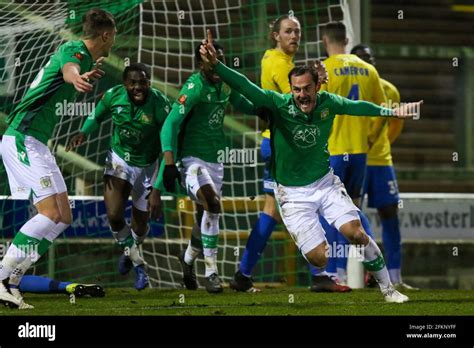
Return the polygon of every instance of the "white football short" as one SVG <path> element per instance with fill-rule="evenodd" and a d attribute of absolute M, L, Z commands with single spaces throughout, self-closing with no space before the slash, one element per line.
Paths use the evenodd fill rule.
<path fill-rule="evenodd" d="M 204 204 L 198 199 L 197 194 L 198 190 L 203 186 L 209 184 L 213 187 L 218 196 L 220 197 L 223 183 L 224 167 L 222 163 L 213 163 L 207 162 L 195 157 L 189 156 L 181 159 L 181 169 L 182 181 L 185 185 L 189 197 L 198 204 Z"/>
<path fill-rule="evenodd" d="M 147 199 L 152 187 L 152 180 L 156 166 L 156 162 L 146 167 L 139 167 L 130 165 L 114 152 L 109 150 L 106 159 L 104 175 L 108 175 L 122 179 L 128 182 L 132 185 L 132 189 L 131 193 L 133 206 L 138 210 L 146 212 L 147 210 Z"/>
<path fill-rule="evenodd" d="M 42 143 L 34 137 L 20 134 L 16 136 L 10 135 L 4 135 L 2 143 L 2 158 L 8 177 L 12 197 L 16 199 L 28 199 L 32 196 L 34 205 L 47 197 L 60 193 L 67 192 L 66 184 L 58 167 L 55 158 L 46 145 Z"/>
<path fill-rule="evenodd" d="M 278 184 L 274 191 L 276 199 L 279 205 L 282 218 L 286 227 L 299 248 L 304 255 L 325 241 L 325 233 L 319 221 L 319 216 L 324 217 L 328 223 L 338 229 L 344 224 L 350 221 L 359 220 L 358 212 L 359 210 L 353 203 L 338 176 L 334 175 L 332 170 L 320 179 L 313 183 L 305 186 L 289 187 Z"/>

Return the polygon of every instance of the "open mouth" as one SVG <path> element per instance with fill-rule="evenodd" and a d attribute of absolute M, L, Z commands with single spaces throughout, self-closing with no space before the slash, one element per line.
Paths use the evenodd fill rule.
<path fill-rule="evenodd" d="M 143 92 L 134 92 L 133 94 L 133 98 L 136 100 L 140 101 L 144 99 L 144 95 L 145 96 Z"/>
<path fill-rule="evenodd" d="M 310 108 L 311 106 L 311 101 L 308 97 L 308 99 L 303 99 L 299 101 L 300 103 L 300 107 L 302 110 L 306 110 Z"/>

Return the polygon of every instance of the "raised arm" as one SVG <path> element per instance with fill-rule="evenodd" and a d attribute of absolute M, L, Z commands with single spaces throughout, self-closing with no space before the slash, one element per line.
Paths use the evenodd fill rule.
<path fill-rule="evenodd" d="M 245 114 L 251 115 L 255 115 L 257 111 L 252 102 L 251 102 L 241 94 L 237 92 L 237 91 L 233 89 L 230 95 L 229 101 L 235 109 Z"/>
<path fill-rule="evenodd" d="M 104 76 L 105 72 L 101 68 L 104 58 L 102 57 L 97 60 L 97 61 L 91 71 L 85 73 L 81 75 L 80 72 L 81 69 L 79 64 L 73 60 L 66 61 L 62 62 L 62 70 L 63 78 L 65 82 L 73 85 L 78 92 L 86 93 L 92 91 L 93 87 L 90 82 L 97 80 Z"/>
<path fill-rule="evenodd" d="M 208 28 L 207 33 L 208 36 L 206 44 L 201 45 L 200 53 L 204 62 L 211 65 L 216 73 L 221 77 L 224 82 L 240 93 L 253 103 L 255 107 L 262 107 L 273 108 L 273 100 L 271 94 L 254 84 L 246 77 L 233 69 L 229 68 L 218 60 L 216 52 L 212 44 L 213 40 L 211 32 Z"/>

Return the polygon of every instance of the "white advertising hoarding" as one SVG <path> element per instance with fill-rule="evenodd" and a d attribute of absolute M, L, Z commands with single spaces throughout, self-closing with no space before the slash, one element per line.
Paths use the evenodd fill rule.
<path fill-rule="evenodd" d="M 431 240 L 474 239 L 474 194 L 442 194 L 406 193 L 400 195 L 399 210 L 399 218 L 401 231 L 403 240 Z M 372 229 L 377 239 L 381 239 L 381 225 L 376 209 L 367 208 L 364 204 L 364 210 L 371 223 Z"/>

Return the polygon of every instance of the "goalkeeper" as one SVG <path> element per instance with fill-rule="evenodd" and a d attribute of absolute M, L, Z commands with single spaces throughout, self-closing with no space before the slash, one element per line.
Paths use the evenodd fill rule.
<path fill-rule="evenodd" d="M 354 101 L 326 92 L 318 92 L 320 86 L 317 72 L 314 67 L 296 67 L 288 74 L 292 93 L 284 95 L 273 91 L 261 89 L 239 73 L 227 67 L 218 60 L 215 49 L 208 43 L 212 41 L 212 35 L 208 29 L 208 37 L 200 49 L 201 57 L 224 81 L 244 95 L 257 107 L 265 107 L 272 110 L 271 123 L 271 140 L 274 151 L 272 155 L 272 174 L 277 185 L 274 191 L 286 227 L 307 260 L 316 267 L 324 267 L 327 262 L 326 248 L 327 244 L 318 216 L 323 216 L 329 223 L 337 228 L 351 243 L 361 247 L 364 266 L 375 276 L 386 302 L 401 303 L 408 301 L 408 297 L 395 290 L 392 284 L 381 252 L 374 240 L 366 234 L 360 222 L 357 208 L 353 203 L 340 180 L 330 171 L 327 147 L 329 135 L 336 114 L 353 115 L 413 117 L 417 115 L 422 102 L 407 104 L 400 108 L 392 109 L 382 108 L 372 103 L 361 101 Z"/>
<path fill-rule="evenodd" d="M 22 99 L 7 119 L 8 127 L 3 137 L 3 161 L 7 172 L 11 193 L 14 198 L 27 199 L 31 196 L 38 213 L 24 224 L 14 238 L 0 266 L 0 300 L 20 308 L 33 308 L 24 302 L 18 287 L 22 276 L 32 263 L 45 253 L 54 240 L 70 225 L 72 219 L 67 190 L 64 180 L 53 156 L 47 146 L 48 141 L 52 136 L 55 126 L 59 119 L 56 108 L 56 103 L 70 102 L 74 101 L 78 92 L 87 93 L 93 90 L 91 82 L 102 77 L 104 73 L 100 68 L 102 57 L 108 56 L 114 43 L 116 31 L 114 18 L 111 14 L 100 9 L 91 9 L 83 16 L 83 40 L 71 41 L 63 44 L 40 71 Z M 8 278 L 8 288 L 2 282 Z"/>
<path fill-rule="evenodd" d="M 163 175 L 163 182 L 167 191 L 173 192 L 175 188 L 175 179 L 181 177 L 174 160 L 180 160 L 182 165 L 182 172 L 188 195 L 197 204 L 198 216 L 197 224 L 200 228 L 205 262 L 205 288 L 210 293 L 221 293 L 223 289 L 217 268 L 217 250 L 219 230 L 219 218 L 221 213 L 220 200 L 224 171 L 223 163 L 218 163 L 218 153 L 225 148 L 225 138 L 223 127 L 226 106 L 230 103 L 238 110 L 247 114 L 256 114 L 254 106 L 244 97 L 226 84 L 202 62 L 198 45 L 195 50 L 195 55 L 200 71 L 190 76 L 181 90 L 178 99 L 174 104 L 168 118 L 163 127 L 161 138 L 165 164 Z M 201 242 L 193 235 L 186 250 L 180 256 L 183 272 L 184 283 L 187 289 L 193 290 L 198 289 L 193 265 L 195 260 L 200 253 Z M 224 56 L 222 46 L 213 41 L 216 53 L 222 61 Z M 158 179 L 154 186 L 157 190 L 160 186 Z"/>
<path fill-rule="evenodd" d="M 107 155 L 104 176 L 104 200 L 111 231 L 114 238 L 123 249 L 119 264 L 119 272 L 126 275 L 133 267 L 136 273 L 135 288 L 141 290 L 148 286 L 148 277 L 145 270 L 145 262 L 139 251 L 139 246 L 145 239 L 150 229 L 148 225 L 149 211 L 154 209 L 158 215 L 161 208 L 160 191 L 155 191 L 148 201 L 148 196 L 151 190 L 152 178 L 154 174 L 158 157 L 161 151 L 159 133 L 170 109 L 170 104 L 167 98 L 159 91 L 151 87 L 150 72 L 144 64 L 134 63 L 124 69 L 123 76 L 123 84 L 113 87 L 106 92 L 92 114 L 86 120 L 79 134 L 72 138 L 65 151 L 70 151 L 84 142 L 87 136 L 99 128 L 100 123 L 108 117 L 112 118 L 114 126 L 110 149 Z M 125 220 L 125 212 L 126 204 L 131 194 L 133 202 L 130 227 Z"/>

